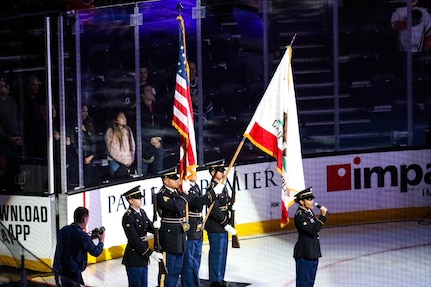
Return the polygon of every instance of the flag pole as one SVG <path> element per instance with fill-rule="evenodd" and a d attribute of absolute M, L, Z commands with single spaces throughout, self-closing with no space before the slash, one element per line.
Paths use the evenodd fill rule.
<path fill-rule="evenodd" d="M 181 13 L 184 8 L 180 1 L 178 1 L 176 8 L 178 12 L 178 16 L 181 16 Z"/>
<path fill-rule="evenodd" d="M 224 184 L 230 171 L 232 168 L 238 156 L 240 151 L 242 148 L 245 141 L 246 137 L 243 137 L 239 145 L 238 146 L 236 151 L 223 178 L 221 183 Z M 212 210 L 214 206 L 214 202 L 212 202 L 208 209 L 208 210 L 205 217 L 203 221 L 204 226 L 206 222 L 208 218 L 208 217 Z M 213 177 L 214 179 L 214 176 Z"/>
<path fill-rule="evenodd" d="M 222 184 L 224 184 L 230 171 L 232 168 L 239 154 L 239 153 L 243 146 L 245 141 L 246 137 L 243 137 L 240 143 L 237 148 L 236 152 L 232 158 L 228 168 L 222 179 Z M 204 226 L 214 206 L 215 202 L 215 201 L 210 204 L 205 217 L 203 220 L 203 224 Z M 238 248 L 240 247 L 239 242 L 237 235 L 236 236 L 232 236 L 232 247 L 234 248 Z M 234 184 L 235 184 L 235 177 L 233 183 Z M 232 186 L 235 188 L 235 185 Z M 234 225 L 234 222 L 231 223 Z M 232 205 L 233 207 L 233 202 Z"/>
<path fill-rule="evenodd" d="M 243 137 L 239 145 L 238 146 L 236 151 L 233 157 L 232 158 L 227 170 L 222 180 L 222 183 L 225 183 L 227 177 L 235 162 L 239 154 L 239 153 L 243 146 L 245 141 L 246 137 Z"/>
<path fill-rule="evenodd" d="M 295 41 L 297 34 L 298 33 L 295 33 L 289 45 L 291 48 L 292 46 L 294 41 Z"/>

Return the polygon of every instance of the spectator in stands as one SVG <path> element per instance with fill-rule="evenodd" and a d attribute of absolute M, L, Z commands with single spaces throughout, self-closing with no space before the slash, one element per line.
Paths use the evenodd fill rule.
<path fill-rule="evenodd" d="M 39 107 L 39 113 L 42 120 L 35 126 L 35 137 L 31 139 L 31 144 L 39 146 L 35 148 L 38 156 L 45 160 L 47 159 L 47 152 L 48 154 L 47 145 L 48 132 L 49 111 L 48 104 L 44 104 Z M 54 139 L 60 138 L 60 130 L 56 115 L 57 111 L 54 105 L 52 105 L 52 117 L 53 125 Z M 55 154 L 55 149 L 54 152 Z"/>
<path fill-rule="evenodd" d="M 112 119 L 105 134 L 105 141 L 108 155 L 108 159 L 111 176 L 114 178 L 123 178 L 129 176 L 130 170 L 134 162 L 136 148 L 132 130 L 127 124 L 127 119 L 125 113 L 122 111 L 118 111 Z"/>
<path fill-rule="evenodd" d="M 141 67 L 139 71 L 140 73 L 139 75 L 140 85 L 141 89 L 145 84 L 149 84 L 148 77 L 148 72 L 149 74 L 148 68 L 144 66 L 145 67 Z"/>
<path fill-rule="evenodd" d="M 166 97 L 166 92 L 170 90 L 169 89 L 166 85 L 168 84 L 158 83 L 163 85 L 160 87 L 156 84 L 154 82 L 150 74 L 151 74 L 149 68 L 144 66 L 140 68 L 140 90 L 142 91 L 143 87 L 147 85 L 151 85 L 153 89 L 153 94 L 157 95 L 157 99 L 159 107 L 163 107 L 165 109 L 165 113 L 169 114 L 170 115 L 172 111 L 173 99 Z"/>
<path fill-rule="evenodd" d="M 14 181 L 16 174 L 20 174 L 21 153 L 22 141 L 21 134 L 20 119 L 17 105 L 14 98 L 9 95 L 9 86 L 4 78 L 0 78 L 0 186 L 1 190 L 5 190 L 9 191 L 16 190 L 17 187 Z"/>
<path fill-rule="evenodd" d="M 61 135 L 59 126 L 56 115 L 56 109 L 54 105 L 52 107 L 53 129 L 53 143 L 54 169 L 54 183 L 56 192 L 62 192 L 62 183 L 61 168 L 66 165 L 67 179 L 63 179 L 67 181 L 67 189 L 71 189 L 78 186 L 77 160 L 76 149 L 72 143 L 70 136 L 70 132 L 67 132 L 65 139 L 66 163 L 63 165 L 61 159 Z M 48 133 L 48 105 L 45 104 L 40 107 L 40 112 L 43 119 L 43 124 L 39 128 L 39 132 L 44 133 Z M 40 150 L 47 156 L 47 139 L 42 137 L 34 140 L 41 146 Z"/>
<path fill-rule="evenodd" d="M 142 90 L 143 86 L 149 84 L 149 76 L 148 78 L 149 71 L 147 67 L 144 66 L 139 68 L 139 82 L 140 88 L 138 89 Z M 134 91 L 135 91 L 135 88 L 133 88 L 133 92 L 130 91 L 132 90 L 127 90 L 126 93 L 126 97 L 124 103 L 128 105 L 131 109 L 135 109 L 136 107 L 136 103 L 135 99 L 136 95 Z"/>
<path fill-rule="evenodd" d="M 36 75 L 32 74 L 26 78 L 24 86 L 24 94 L 21 95 L 19 102 L 21 114 L 23 117 L 23 152 L 24 156 L 40 158 L 44 159 L 46 156 L 46 149 L 39 145 L 43 144 L 46 147 L 47 132 L 45 126 L 47 122 L 42 118 L 41 107 L 45 105 L 46 99 L 40 95 L 40 83 L 39 79 Z M 46 132 L 44 134 L 40 132 Z"/>
<path fill-rule="evenodd" d="M 430 41 L 431 33 L 431 16 L 428 9 L 424 8 L 419 5 L 419 0 L 413 0 L 411 4 L 412 6 L 412 13 L 411 18 L 412 18 L 411 41 L 411 52 L 419 52 L 427 50 L 431 47 L 428 43 Z M 398 32 L 399 42 L 399 47 L 400 51 L 406 51 L 408 48 L 409 42 L 407 30 L 407 7 L 399 7 L 392 13 L 391 20 L 392 27 Z"/>
<path fill-rule="evenodd" d="M 193 110 L 195 123 L 195 126 L 200 119 L 198 111 L 198 99 L 199 101 L 198 88 L 197 67 L 195 62 L 191 61 L 189 62 L 190 76 L 190 88 L 191 98 L 193 106 Z M 212 101 L 208 98 L 203 95 L 203 113 L 202 118 L 204 126 L 207 122 L 211 122 L 214 118 L 214 114 Z"/>
<path fill-rule="evenodd" d="M 65 139 L 66 161 L 67 183 L 67 188 L 72 189 L 79 186 L 78 176 L 78 167 L 77 148 L 72 142 L 70 135 L 67 134 Z M 61 184 L 61 169 L 62 165 L 61 158 L 61 135 L 59 130 L 55 128 L 54 133 L 54 157 L 55 171 L 54 169 L 55 176 L 55 180 L 56 190 L 60 191 L 62 187 Z"/>
<path fill-rule="evenodd" d="M 4 155 L 9 157 L 14 156 L 21 156 L 21 148 L 22 144 L 21 131 L 21 121 L 19 113 L 17 104 L 14 98 L 9 95 L 10 92 L 9 87 L 5 79 L 0 78 L 0 153 Z"/>
<path fill-rule="evenodd" d="M 165 128 L 167 127 L 168 117 L 163 108 L 156 99 L 155 89 L 150 84 L 146 84 L 141 87 L 140 95 L 141 99 L 141 118 L 142 140 L 142 147 L 143 175 L 150 174 L 148 173 L 155 174 L 163 169 L 163 158 L 164 154 L 163 141 L 163 137 L 165 133 Z M 153 168 L 150 171 L 149 168 Z"/>
<path fill-rule="evenodd" d="M 96 157 L 96 132 L 94 123 L 93 119 L 89 115 L 89 110 L 87 105 L 83 104 L 81 109 L 82 123 L 81 127 L 82 135 L 82 144 L 83 166 L 84 186 L 87 187 L 96 182 L 96 178 L 93 177 L 94 173 L 93 162 Z M 79 153 L 78 148 L 78 137 L 77 128 L 75 128 L 73 140 L 74 147 L 76 148 L 76 157 Z M 76 172 L 79 172 L 78 168 Z"/>

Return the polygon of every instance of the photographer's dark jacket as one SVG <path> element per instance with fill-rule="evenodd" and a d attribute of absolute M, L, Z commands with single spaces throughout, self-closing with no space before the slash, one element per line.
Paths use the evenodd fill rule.
<path fill-rule="evenodd" d="M 326 221 L 326 216 L 321 215 L 317 218 L 311 210 L 307 210 L 300 205 L 295 215 L 295 225 L 297 229 L 299 236 L 294 248 L 294 258 L 312 259 L 316 259 L 321 257 L 321 252 L 319 238 L 319 232 L 323 226 Z"/>
<path fill-rule="evenodd" d="M 173 190 L 163 186 L 157 194 L 157 204 L 158 212 L 161 218 L 161 226 L 159 230 L 161 250 L 168 253 L 184 253 L 186 246 L 186 232 L 183 226 L 185 222 L 187 201 L 177 190 Z"/>
<path fill-rule="evenodd" d="M 149 258 L 153 251 L 149 247 L 147 239 L 147 232 L 151 232 L 154 230 L 153 225 L 142 208 L 139 213 L 131 207 L 129 207 L 123 216 L 122 221 L 122 225 L 125 233 L 128 240 L 121 264 L 131 267 L 137 267 L 148 266 Z"/>
<path fill-rule="evenodd" d="M 86 268 L 87 264 L 87 253 L 95 257 L 99 256 L 102 253 L 104 245 L 100 240 L 96 246 L 93 242 L 90 236 L 85 232 L 76 224 L 73 223 L 64 227 L 59 231 L 53 266 L 54 272 L 82 273 Z"/>

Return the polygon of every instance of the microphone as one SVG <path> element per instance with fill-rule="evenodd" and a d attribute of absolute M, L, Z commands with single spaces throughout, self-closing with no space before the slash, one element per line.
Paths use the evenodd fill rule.
<path fill-rule="evenodd" d="M 320 209 L 322 207 L 319 203 L 318 205 L 318 202 L 316 202 L 314 203 L 315 207 L 316 207 Z M 329 215 L 331 214 L 328 210 L 326 214 Z"/>

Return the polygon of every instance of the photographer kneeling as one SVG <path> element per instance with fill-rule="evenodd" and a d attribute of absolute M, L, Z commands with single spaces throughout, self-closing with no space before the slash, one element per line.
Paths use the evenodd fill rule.
<path fill-rule="evenodd" d="M 85 285 L 83 280 L 82 273 L 86 268 L 87 264 L 87 253 L 96 257 L 100 255 L 103 251 L 105 234 L 103 227 L 93 230 L 91 235 L 87 234 L 84 230 L 88 223 L 89 219 L 89 212 L 87 208 L 83 207 L 78 207 L 74 212 L 74 222 L 60 229 L 58 235 L 53 267 L 53 271 L 55 275 L 57 286 L 76 286 Z M 93 242 L 93 237 L 97 237 L 99 241 L 97 245 Z"/>

